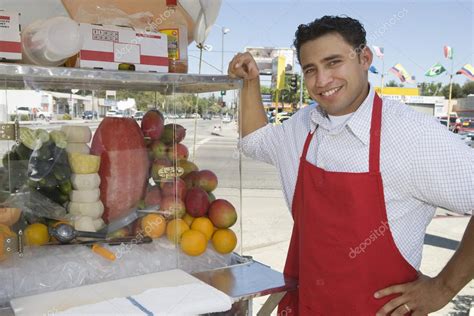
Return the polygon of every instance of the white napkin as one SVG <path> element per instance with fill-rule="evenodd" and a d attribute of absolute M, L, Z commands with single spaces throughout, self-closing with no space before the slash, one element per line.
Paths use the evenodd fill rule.
<path fill-rule="evenodd" d="M 231 298 L 222 292 L 202 282 L 170 287 L 150 289 L 138 295 L 113 299 L 94 304 L 80 306 L 71 308 L 63 312 L 55 313 L 55 315 L 67 316 L 78 315 L 128 315 L 139 316 L 192 315 L 227 311 L 231 308 L 232 302 Z"/>

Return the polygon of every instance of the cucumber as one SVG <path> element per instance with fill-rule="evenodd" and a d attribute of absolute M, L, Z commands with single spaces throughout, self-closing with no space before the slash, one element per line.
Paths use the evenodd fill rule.
<path fill-rule="evenodd" d="M 72 190 L 72 184 L 70 180 L 65 180 L 67 181 L 64 181 L 59 184 L 59 188 L 60 192 L 69 196 L 69 194 Z"/>
<path fill-rule="evenodd" d="M 54 189 L 57 187 L 58 183 L 54 176 L 50 175 L 47 176 L 43 178 L 38 182 L 41 189 L 47 190 L 49 191 Z"/>
<path fill-rule="evenodd" d="M 71 171 L 68 165 L 57 164 L 53 169 L 53 174 L 56 179 L 60 182 L 62 182 L 66 180 L 69 180 L 71 176 Z"/>
<path fill-rule="evenodd" d="M 67 147 L 67 139 L 66 134 L 62 131 L 56 130 L 54 130 L 49 133 L 50 137 L 57 147 L 64 149 Z"/>
<path fill-rule="evenodd" d="M 33 151 L 26 146 L 22 143 L 20 143 L 17 147 L 16 145 L 15 151 L 17 154 L 20 160 L 29 160 L 30 157 Z"/>
<path fill-rule="evenodd" d="M 20 134 L 19 136 L 21 143 L 31 150 L 35 149 L 37 141 L 37 138 L 34 131 L 26 127 L 20 127 L 20 131 L 19 129 Z"/>
<path fill-rule="evenodd" d="M 43 144 L 49 142 L 50 138 L 49 134 L 46 130 L 42 129 L 37 129 L 36 128 L 35 133 L 36 138 L 40 140 Z"/>

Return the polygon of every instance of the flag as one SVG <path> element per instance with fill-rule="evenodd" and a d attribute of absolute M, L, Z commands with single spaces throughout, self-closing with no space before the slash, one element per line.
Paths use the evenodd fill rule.
<path fill-rule="evenodd" d="M 374 74 L 378 74 L 379 73 L 377 69 L 376 70 L 375 66 L 371 65 L 369 69 L 370 72 Z"/>
<path fill-rule="evenodd" d="M 474 68 L 471 64 L 467 64 L 463 66 L 456 74 L 463 74 L 469 78 L 470 80 L 474 80 Z"/>
<path fill-rule="evenodd" d="M 373 45 L 372 47 L 374 50 L 376 56 L 380 58 L 383 58 L 384 54 L 384 48 L 382 47 L 375 46 Z"/>
<path fill-rule="evenodd" d="M 446 45 L 444 47 L 444 54 L 445 58 L 452 59 L 453 59 L 453 51 L 451 47 Z"/>
<path fill-rule="evenodd" d="M 393 73 L 394 75 L 398 77 L 401 82 L 405 82 L 412 83 L 414 82 L 414 77 L 411 76 L 405 69 L 401 64 L 396 64 L 396 65 L 389 69 L 389 71 Z"/>
<path fill-rule="evenodd" d="M 429 69 L 425 74 L 425 76 L 432 77 L 438 76 L 439 75 L 446 71 L 446 69 L 438 62 Z"/>

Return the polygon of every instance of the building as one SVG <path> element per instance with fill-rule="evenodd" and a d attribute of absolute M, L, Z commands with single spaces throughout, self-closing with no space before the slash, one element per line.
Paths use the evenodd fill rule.
<path fill-rule="evenodd" d="M 444 96 L 420 96 L 418 88 L 390 87 L 384 87 L 383 90 L 379 87 L 375 87 L 375 91 L 380 94 L 383 94 L 383 97 L 386 98 L 397 100 L 411 107 L 415 110 L 432 116 L 441 116 L 446 113 L 445 106 L 445 100 Z"/>

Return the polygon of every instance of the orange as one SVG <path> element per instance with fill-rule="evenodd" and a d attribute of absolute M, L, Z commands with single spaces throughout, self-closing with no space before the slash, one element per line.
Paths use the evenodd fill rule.
<path fill-rule="evenodd" d="M 9 237 L 14 236 L 14 234 L 8 226 L 4 224 L 0 224 L 0 235 L 4 235 L 5 237 Z"/>
<path fill-rule="evenodd" d="M 212 243 L 216 251 L 222 254 L 226 254 L 231 252 L 235 249 L 237 242 L 237 238 L 235 234 L 232 230 L 228 229 L 218 229 L 214 234 L 212 238 Z"/>
<path fill-rule="evenodd" d="M 196 230 L 201 232 L 206 236 L 206 240 L 209 241 L 211 238 L 214 232 L 214 227 L 210 219 L 206 217 L 198 217 L 200 218 L 195 218 L 193 222 L 192 221 L 191 229 Z"/>
<path fill-rule="evenodd" d="M 202 232 L 191 229 L 184 232 L 181 237 L 181 241 L 180 245 L 183 252 L 188 255 L 193 256 L 198 256 L 205 252 L 207 246 L 207 242 L 206 237 Z"/>
<path fill-rule="evenodd" d="M 25 243 L 28 245 L 33 246 L 40 246 L 45 244 L 49 242 L 50 236 L 48 231 L 48 227 L 44 224 L 40 223 L 35 223 L 26 227 L 25 231 L 24 232 Z"/>
<path fill-rule="evenodd" d="M 167 225 L 166 233 L 169 240 L 174 243 L 178 243 L 180 242 L 181 236 L 184 232 L 190 229 L 187 223 L 182 219 L 175 219 L 170 221 Z"/>
<path fill-rule="evenodd" d="M 158 238 L 160 237 L 165 233 L 166 229 L 166 222 L 165 218 L 161 215 L 157 214 L 148 214 L 142 218 L 141 223 L 141 227 L 143 231 L 144 235 L 148 236 L 152 238 Z"/>
<path fill-rule="evenodd" d="M 195 218 L 190 215 L 187 213 L 186 212 L 183 218 L 183 219 L 189 227 L 190 226 L 191 226 L 192 223 Z"/>

